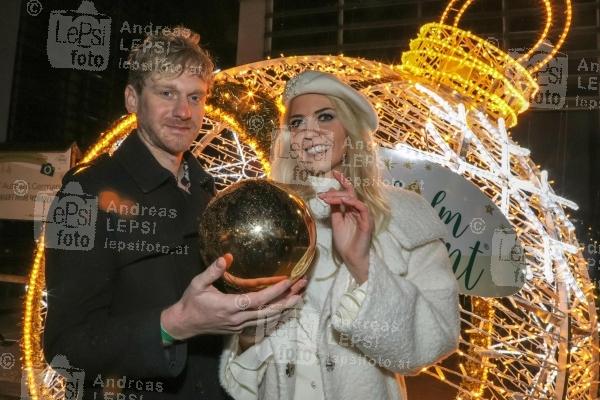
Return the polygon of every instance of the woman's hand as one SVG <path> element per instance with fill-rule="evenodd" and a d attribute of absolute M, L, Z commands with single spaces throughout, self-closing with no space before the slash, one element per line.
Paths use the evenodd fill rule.
<path fill-rule="evenodd" d="M 331 217 L 333 244 L 350 272 L 358 284 L 365 282 L 368 278 L 369 254 L 374 226 L 374 221 L 366 205 L 357 198 L 352 184 L 340 172 L 332 170 L 334 176 L 340 183 L 343 189 L 339 190 L 331 189 L 327 192 L 317 195 L 324 201 L 331 206 Z"/>

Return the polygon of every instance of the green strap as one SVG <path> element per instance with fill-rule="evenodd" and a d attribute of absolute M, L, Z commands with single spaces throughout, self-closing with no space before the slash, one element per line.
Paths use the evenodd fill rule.
<path fill-rule="evenodd" d="M 161 323 L 160 325 L 162 342 L 167 345 L 171 345 L 177 340 L 171 336 L 164 328 Z"/>

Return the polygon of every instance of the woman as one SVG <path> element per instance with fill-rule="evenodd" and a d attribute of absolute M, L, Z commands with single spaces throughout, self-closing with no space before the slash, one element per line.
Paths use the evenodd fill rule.
<path fill-rule="evenodd" d="M 236 399 L 407 399 L 401 375 L 412 374 L 450 354 L 457 348 L 459 329 L 457 285 L 443 240 L 445 228 L 426 201 L 416 193 L 380 184 L 372 135 L 378 124 L 377 115 L 367 99 L 331 74 L 307 71 L 288 81 L 283 96 L 286 107 L 282 129 L 273 144 L 272 179 L 295 187 L 306 198 L 317 223 L 318 252 L 308 278 L 303 303 L 284 317 L 264 335 L 234 335 L 222 356 L 220 374 L 221 384 Z"/>

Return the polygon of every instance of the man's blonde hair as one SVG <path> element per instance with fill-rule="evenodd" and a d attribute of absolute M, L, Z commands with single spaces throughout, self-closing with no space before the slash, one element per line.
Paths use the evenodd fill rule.
<path fill-rule="evenodd" d="M 183 26 L 178 26 L 174 28 L 164 28 L 159 31 L 147 35 L 143 42 L 131 50 L 128 60 L 128 66 L 129 70 L 128 81 L 139 94 L 142 90 L 146 79 L 157 72 L 160 76 L 177 77 L 186 71 L 197 75 L 206 82 L 210 91 L 213 81 L 214 62 L 208 52 L 200 47 L 200 35 Z"/>

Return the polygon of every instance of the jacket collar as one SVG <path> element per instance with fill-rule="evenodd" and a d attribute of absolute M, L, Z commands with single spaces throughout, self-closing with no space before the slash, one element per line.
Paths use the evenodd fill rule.
<path fill-rule="evenodd" d="M 190 151 L 186 151 L 183 155 L 183 159 L 188 163 L 190 180 L 191 182 L 191 190 L 193 194 L 195 188 L 203 187 L 208 189 L 213 195 L 214 185 L 214 180 L 213 176 L 206 172 L 194 154 Z"/>
<path fill-rule="evenodd" d="M 161 165 L 142 141 L 137 130 L 128 135 L 113 155 L 123 166 L 125 170 L 133 179 L 141 190 L 145 193 L 152 191 L 162 184 L 172 176 L 171 172 Z M 212 176 L 205 171 L 197 160 L 190 151 L 186 151 L 183 156 L 188 165 L 192 191 L 196 188 L 213 182 Z"/>

